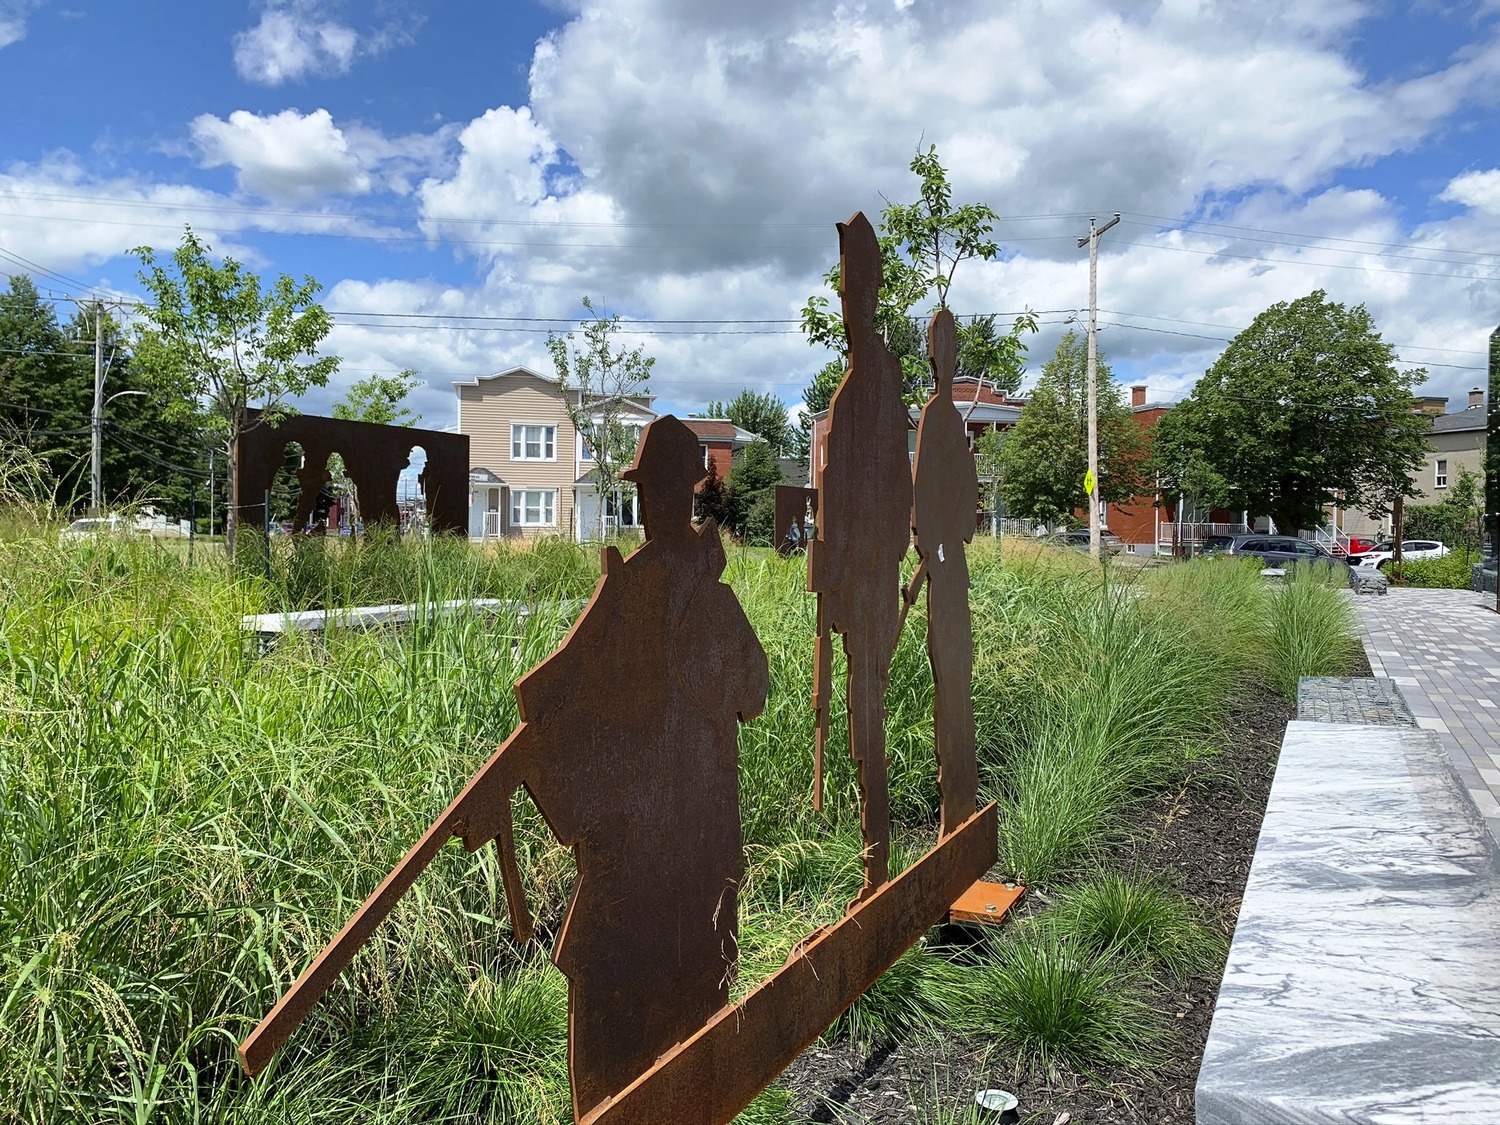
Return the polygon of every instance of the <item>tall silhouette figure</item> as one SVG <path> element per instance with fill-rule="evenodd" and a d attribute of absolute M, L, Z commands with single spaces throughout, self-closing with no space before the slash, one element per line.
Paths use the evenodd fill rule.
<path fill-rule="evenodd" d="M 817 715 L 817 790 L 820 803 L 822 748 L 827 729 L 832 633 L 841 634 L 848 663 L 847 699 L 851 755 L 857 764 L 865 856 L 862 901 L 887 881 L 889 870 L 889 808 L 885 731 L 885 697 L 901 616 L 902 592 L 900 565 L 910 546 L 911 466 L 907 449 L 908 420 L 901 367 L 875 328 L 874 320 L 882 274 L 880 248 L 874 229 L 862 213 L 840 225 L 840 289 L 848 349 L 848 369 L 830 403 L 824 454 L 817 469 L 818 508 L 817 533 L 808 550 L 808 588 L 818 594 L 818 643 L 814 677 L 814 704 Z"/>
<path fill-rule="evenodd" d="M 937 387 L 920 414 L 915 460 L 914 501 L 911 524 L 920 561 L 913 588 L 925 577 L 928 609 L 927 646 L 934 682 L 934 725 L 941 808 L 940 832 L 946 836 L 976 812 L 977 776 L 972 690 L 973 641 L 969 599 L 970 580 L 965 547 L 975 533 L 978 502 L 977 469 L 968 445 L 966 425 L 952 399 L 958 337 L 952 312 L 941 308 L 929 322 L 928 352 Z"/>

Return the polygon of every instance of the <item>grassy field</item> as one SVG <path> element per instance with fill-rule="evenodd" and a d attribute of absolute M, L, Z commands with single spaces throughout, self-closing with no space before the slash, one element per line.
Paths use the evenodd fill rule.
<path fill-rule="evenodd" d="M 598 558 L 566 543 L 497 551 L 450 543 L 283 544 L 269 580 L 252 568 L 236 577 L 146 545 L 104 542 L 59 549 L 53 532 L 16 526 L 0 543 L 0 694 L 0 1122 L 566 1122 L 566 987 L 543 953 L 511 943 L 493 850 L 446 849 L 262 1079 L 240 1077 L 232 1048 L 517 722 L 511 682 L 551 650 L 568 624 L 564 614 L 537 613 L 516 629 L 473 618 L 287 643 L 259 658 L 238 631 L 241 614 L 271 610 L 484 596 L 567 605 L 593 588 Z M 1075 554 L 984 542 L 974 548 L 975 696 L 984 794 L 1002 806 L 1001 862 L 1057 902 L 1034 921 L 1001 931 L 976 958 L 958 963 L 914 949 L 829 1033 L 871 1042 L 943 1028 L 1037 1061 L 1150 1068 L 1171 1037 L 1132 997 L 1132 983 L 1222 957 L 1221 944 L 1172 886 L 1136 883 L 1099 868 L 1096 856 L 1133 803 L 1169 785 L 1215 744 L 1234 684 L 1255 674 L 1294 694 L 1297 675 L 1342 671 L 1355 652 L 1347 601 L 1313 581 L 1268 588 L 1253 567 L 1212 560 L 1152 570 L 1122 586 Z M 764 716 L 741 731 L 740 772 L 747 864 L 738 995 L 781 964 L 795 940 L 839 915 L 860 884 L 857 788 L 845 754 L 830 755 L 826 811 L 812 813 L 809 694 L 814 610 L 800 563 L 731 547 L 729 576 L 771 660 L 771 697 Z M 896 867 L 931 845 L 937 797 L 923 618 L 915 611 L 899 644 L 888 701 Z M 528 807 L 518 819 L 522 867 L 545 933 L 562 918 L 572 864 Z M 783 1121 L 788 1098 L 773 1087 L 743 1119 Z M 836 709 L 833 746 L 845 735 Z"/>

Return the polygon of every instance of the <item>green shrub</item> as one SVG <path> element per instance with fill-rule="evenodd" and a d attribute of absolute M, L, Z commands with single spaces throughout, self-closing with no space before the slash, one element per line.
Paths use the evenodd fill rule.
<path fill-rule="evenodd" d="M 1470 589 L 1472 578 L 1472 567 L 1479 557 L 1460 551 L 1451 551 L 1448 555 L 1441 558 L 1416 560 L 1402 563 L 1398 573 L 1388 567 L 1387 574 L 1401 584 L 1415 587 L 1453 589 Z"/>
<path fill-rule="evenodd" d="M 1197 910 L 1185 897 L 1170 891 L 1154 880 L 1132 881 L 1112 872 L 1098 873 L 1064 891 L 1043 917 L 1043 922 L 1064 940 L 1097 954 L 1118 953 L 1132 963 L 1156 966 L 1181 982 L 1221 966 L 1226 952 L 1222 939 L 1200 921 Z"/>
<path fill-rule="evenodd" d="M 1356 661 L 1360 648 L 1355 625 L 1355 611 L 1341 583 L 1314 568 L 1291 568 L 1272 598 L 1267 673 L 1269 681 L 1284 698 L 1295 701 L 1300 677 L 1346 674 Z"/>
<path fill-rule="evenodd" d="M 1049 1069 L 1064 1066 L 1086 1070 L 1105 1065 L 1143 1071 L 1159 1060 L 1164 1031 L 1160 1017 L 1139 998 L 1140 977 L 1116 958 L 1096 955 L 1044 935 L 992 939 L 979 963 L 937 962 L 930 966 L 925 989 L 941 1027 L 976 1038 L 991 1040 L 1012 1050 L 1022 1060 Z"/>

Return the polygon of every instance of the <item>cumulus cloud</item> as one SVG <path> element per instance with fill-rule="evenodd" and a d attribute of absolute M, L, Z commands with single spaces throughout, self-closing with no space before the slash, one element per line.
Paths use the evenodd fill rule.
<path fill-rule="evenodd" d="M 358 57 L 379 55 L 396 46 L 410 42 L 423 18 L 417 9 L 398 10 L 396 17 L 362 31 L 328 16 L 319 0 L 272 0 L 256 25 L 235 35 L 233 49 L 236 71 L 246 80 L 271 87 L 316 76 L 334 76 L 347 74 Z M 386 3 L 378 7 L 390 10 L 396 6 Z"/>
<path fill-rule="evenodd" d="M 308 13 L 300 6 L 267 8 L 255 26 L 237 34 L 234 40 L 234 59 L 237 72 L 247 81 L 273 86 L 315 75 L 346 74 L 353 62 L 359 37 L 352 28 L 331 20 L 320 19 Z"/>
<path fill-rule="evenodd" d="M 281 201 L 308 201 L 327 194 L 359 195 L 370 191 L 371 181 L 342 130 L 336 126 L 327 110 L 319 109 L 304 115 L 292 108 L 273 115 L 261 116 L 242 110 L 232 112 L 226 120 L 205 113 L 191 121 L 190 132 L 201 153 L 203 167 L 233 166 L 240 188 L 266 198 Z"/>
<path fill-rule="evenodd" d="M 1440 197 L 1444 200 L 1461 204 L 1469 208 L 1500 214 L 1500 168 L 1466 173 L 1452 179 Z"/>

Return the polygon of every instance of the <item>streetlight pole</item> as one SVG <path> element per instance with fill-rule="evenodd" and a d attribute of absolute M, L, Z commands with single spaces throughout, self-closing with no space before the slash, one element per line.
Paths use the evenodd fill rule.
<path fill-rule="evenodd" d="M 1097 389 L 1096 384 L 1097 356 L 1097 249 L 1099 236 L 1119 222 L 1122 214 L 1116 212 L 1113 219 L 1102 227 L 1095 227 L 1095 219 L 1090 217 L 1090 231 L 1087 237 L 1077 240 L 1080 248 L 1087 244 L 1089 248 L 1089 312 L 1086 378 L 1087 390 L 1087 434 L 1088 478 L 1094 485 L 1086 494 L 1089 509 L 1090 555 L 1097 563 L 1101 552 L 1099 509 Z"/>

